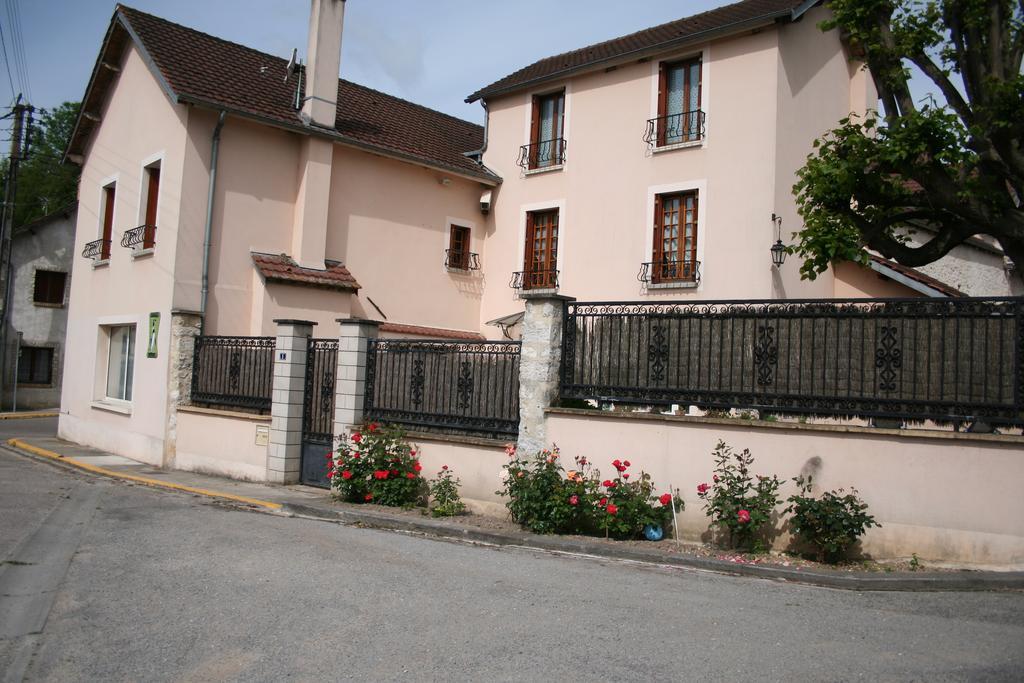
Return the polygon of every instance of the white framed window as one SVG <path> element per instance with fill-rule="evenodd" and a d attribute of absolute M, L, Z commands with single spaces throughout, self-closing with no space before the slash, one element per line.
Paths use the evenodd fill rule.
<path fill-rule="evenodd" d="M 136 329 L 135 325 L 122 325 L 108 327 L 108 352 L 106 386 L 105 395 L 107 399 L 130 402 L 132 398 Z"/>

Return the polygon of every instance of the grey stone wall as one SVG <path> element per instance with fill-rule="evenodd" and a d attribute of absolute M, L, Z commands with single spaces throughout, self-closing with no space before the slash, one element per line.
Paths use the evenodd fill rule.
<path fill-rule="evenodd" d="M 558 396 L 559 370 L 565 303 L 575 299 L 556 295 L 531 296 L 525 295 L 525 313 L 522 324 L 519 400 L 520 404 L 520 422 L 517 448 L 525 454 L 531 454 L 548 447 L 546 431 L 545 411 Z"/>
<path fill-rule="evenodd" d="M 169 469 L 175 467 L 178 407 L 189 403 L 194 359 L 195 338 L 199 336 L 202 318 L 198 313 L 187 311 L 172 311 L 168 355 L 167 412 L 164 444 L 163 467 Z"/>

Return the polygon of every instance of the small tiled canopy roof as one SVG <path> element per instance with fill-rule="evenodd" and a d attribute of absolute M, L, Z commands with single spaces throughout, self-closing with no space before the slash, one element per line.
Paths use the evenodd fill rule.
<path fill-rule="evenodd" d="M 255 266 L 267 282 L 280 282 L 353 292 L 361 287 L 345 266 L 338 262 L 330 261 L 326 262 L 326 268 L 322 270 L 299 266 L 290 256 L 253 253 L 252 258 Z"/>
<path fill-rule="evenodd" d="M 501 179 L 464 154 L 482 147 L 483 127 L 342 79 L 338 82 L 338 103 L 334 130 L 305 126 L 294 106 L 298 75 L 287 76 L 287 61 L 168 21 L 119 4 L 108 30 L 83 101 L 82 110 L 68 149 L 68 157 L 82 155 L 108 92 L 116 77 L 116 67 L 128 43 L 135 43 L 171 100 L 220 110 L 276 126 L 329 137 L 341 143 L 471 177 L 491 186 Z"/>
<path fill-rule="evenodd" d="M 874 263 L 890 269 L 933 290 L 949 297 L 963 297 L 967 296 L 965 293 L 943 282 L 925 274 L 913 268 L 906 266 L 872 253 L 868 253 L 869 259 Z"/>
<path fill-rule="evenodd" d="M 565 77 L 577 72 L 629 58 L 637 59 L 699 41 L 703 41 L 778 21 L 794 20 L 819 2 L 814 0 L 744 0 L 732 4 L 561 54 L 542 59 L 503 78 L 473 93 L 466 98 L 467 102 L 512 92 L 547 81 Z"/>
<path fill-rule="evenodd" d="M 482 334 L 472 332 L 457 330 L 388 322 L 384 322 L 379 325 L 379 331 L 397 334 L 407 334 L 442 339 L 454 339 L 476 341 L 486 340 Z"/>

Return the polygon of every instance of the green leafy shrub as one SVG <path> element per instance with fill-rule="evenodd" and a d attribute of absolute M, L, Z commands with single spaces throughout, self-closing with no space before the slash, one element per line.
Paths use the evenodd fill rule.
<path fill-rule="evenodd" d="M 328 475 L 334 497 L 348 502 L 363 503 L 371 502 L 388 506 L 413 506 L 423 498 L 425 482 L 420 474 L 422 467 L 418 459 L 418 451 L 407 443 L 404 432 L 400 427 L 368 423 L 363 430 L 354 432 L 344 439 L 328 464 Z"/>
<path fill-rule="evenodd" d="M 834 563 L 872 526 L 879 527 L 873 516 L 866 512 L 868 506 L 858 496 L 858 490 L 851 488 L 848 493 L 845 489 L 824 492 L 817 498 L 811 496 L 812 477 L 798 477 L 793 480 L 801 490 L 787 499 L 790 505 L 785 511 L 792 514 L 791 526 L 797 536 L 817 550 L 819 560 Z"/>
<path fill-rule="evenodd" d="M 507 449 L 510 459 L 503 472 L 504 488 L 496 493 L 509 497 L 507 506 L 514 521 L 536 533 L 600 534 L 618 538 L 638 537 L 646 524 L 657 524 L 667 529 L 671 526 L 673 502 L 681 509 L 684 503 L 679 496 L 666 493 L 656 497 L 650 476 L 642 471 L 630 482 L 629 461 L 614 460 L 612 464 L 619 474 L 613 479 L 601 479 L 601 474 L 586 457 L 576 456 L 574 469 L 565 472 L 561 464 L 557 447 L 526 458 L 519 457 L 512 446 Z"/>
<path fill-rule="evenodd" d="M 429 481 L 429 496 L 431 503 L 430 512 L 433 517 L 449 517 L 464 514 L 466 510 L 466 506 L 461 500 L 459 493 L 460 481 L 453 473 L 447 465 L 443 465 L 436 478 Z"/>
<path fill-rule="evenodd" d="M 704 501 L 704 509 L 718 527 L 728 533 L 731 547 L 743 549 L 758 549 L 760 545 L 759 533 L 771 522 L 771 515 L 775 507 L 782 502 L 777 493 L 781 483 L 775 475 L 768 477 L 751 474 L 753 458 L 748 449 L 737 452 L 720 440 L 713 452 L 715 464 L 712 484 L 702 483 L 697 487 L 698 497 Z"/>

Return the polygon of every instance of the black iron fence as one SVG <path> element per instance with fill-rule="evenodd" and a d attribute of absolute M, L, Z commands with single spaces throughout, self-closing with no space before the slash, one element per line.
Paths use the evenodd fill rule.
<path fill-rule="evenodd" d="M 364 408 L 366 418 L 402 424 L 409 427 L 473 433 L 486 436 L 514 438 L 518 431 L 519 415 L 519 378 L 520 344 L 516 342 L 421 341 L 415 340 L 371 339 L 369 343 Z"/>
<path fill-rule="evenodd" d="M 561 165 L 565 163 L 567 146 L 565 138 L 555 138 L 521 146 L 519 155 L 516 164 L 525 170 L 529 170 Z"/>
<path fill-rule="evenodd" d="M 198 336 L 195 341 L 191 394 L 191 403 L 269 411 L 271 407 L 275 341 L 275 337 L 252 337 Z"/>
<path fill-rule="evenodd" d="M 687 303 L 567 303 L 561 373 L 561 396 L 568 398 L 725 408 L 749 408 L 774 412 L 968 422 L 1024 424 L 1024 298 L 738 301 Z"/>

